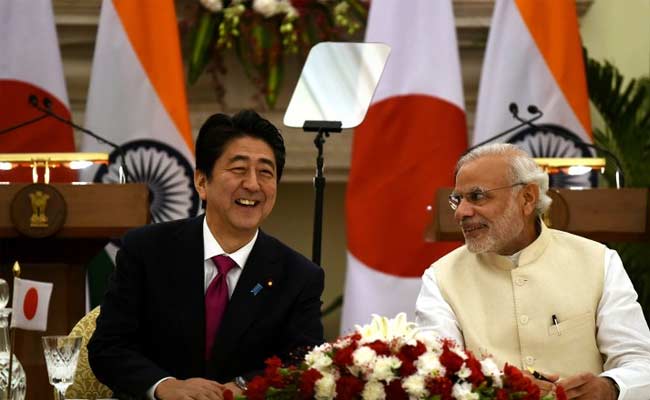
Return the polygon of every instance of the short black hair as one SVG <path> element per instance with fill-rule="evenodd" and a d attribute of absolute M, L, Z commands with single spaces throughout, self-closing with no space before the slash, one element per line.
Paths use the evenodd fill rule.
<path fill-rule="evenodd" d="M 232 140 L 246 136 L 261 139 L 271 147 L 275 157 L 277 173 L 277 182 L 281 178 L 285 162 L 285 150 L 284 141 L 279 131 L 273 124 L 253 110 L 245 109 L 232 116 L 220 113 L 214 114 L 207 119 L 200 129 L 196 142 L 196 169 L 205 174 L 207 178 L 211 179 L 212 170 L 218 158 L 222 155 L 227 144 Z"/>

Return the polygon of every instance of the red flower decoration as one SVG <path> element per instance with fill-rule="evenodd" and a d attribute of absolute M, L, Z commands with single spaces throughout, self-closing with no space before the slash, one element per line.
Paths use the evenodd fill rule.
<path fill-rule="evenodd" d="M 475 386 L 473 387 L 478 387 L 481 383 L 485 381 L 485 377 L 481 369 L 481 364 L 470 351 L 467 351 L 468 358 L 465 362 L 466 366 L 470 369 L 471 373 L 470 377 L 467 379 Z"/>
<path fill-rule="evenodd" d="M 224 400 L 234 400 L 234 396 L 232 391 L 229 389 L 225 389 L 223 393 L 223 396 Z"/>
<path fill-rule="evenodd" d="M 318 371 L 312 368 L 310 368 L 301 375 L 299 385 L 300 397 L 303 399 L 312 399 L 314 396 L 314 392 L 315 382 L 321 378 L 322 374 Z"/>
<path fill-rule="evenodd" d="M 463 359 L 457 354 L 450 349 L 451 342 L 445 341 L 443 343 L 443 349 L 442 353 L 440 357 L 440 363 L 445 367 L 446 371 L 446 376 L 450 377 L 454 374 L 461 369 L 463 363 Z"/>
<path fill-rule="evenodd" d="M 255 376 L 247 385 L 246 395 L 248 400 L 264 400 L 266 396 L 266 393 L 269 387 L 269 383 L 264 377 L 260 376 Z"/>
<path fill-rule="evenodd" d="M 350 375 L 346 375 L 339 378 L 336 383 L 336 399 L 341 400 L 351 400 L 355 399 L 359 397 L 363 389 L 365 384 L 360 379 Z"/>
<path fill-rule="evenodd" d="M 441 400 L 453 400 L 452 395 L 452 390 L 453 384 L 451 380 L 446 377 L 438 377 L 434 378 L 430 378 L 426 380 L 426 387 L 430 394 L 430 396 L 439 395 Z"/>
<path fill-rule="evenodd" d="M 523 394 L 517 398 L 524 400 L 538 400 L 541 394 L 539 388 L 517 368 L 506 363 L 504 367 L 504 372 L 505 376 L 504 381 L 504 387 L 511 392 L 519 392 Z"/>
<path fill-rule="evenodd" d="M 417 372 L 417 369 L 414 364 L 414 360 L 400 353 L 401 354 L 397 354 L 397 358 L 401 361 L 401 365 L 399 371 L 399 375 L 402 377 L 407 377 Z"/>
<path fill-rule="evenodd" d="M 387 356 L 391 354 L 391 350 L 387 343 L 384 342 L 379 340 L 377 340 L 373 342 L 365 345 L 373 350 L 379 355 Z"/>
<path fill-rule="evenodd" d="M 389 384 L 385 386 L 386 398 L 392 400 L 407 400 L 410 398 L 404 389 L 403 389 L 399 380 L 392 380 Z"/>
<path fill-rule="evenodd" d="M 426 346 L 422 342 L 418 341 L 415 346 L 411 345 L 403 345 L 400 350 L 400 354 L 402 354 L 407 357 L 413 360 L 417 360 L 418 357 L 426 352 Z"/>
<path fill-rule="evenodd" d="M 264 361 L 266 365 L 265 373 L 265 377 L 269 386 L 277 388 L 283 388 L 287 385 L 285 381 L 279 370 L 282 366 L 282 362 L 280 358 L 274 356 Z"/>
<path fill-rule="evenodd" d="M 352 353 L 356 350 L 357 346 L 357 342 L 352 342 L 351 344 L 341 349 L 338 349 L 335 353 L 333 359 L 333 363 L 341 367 L 346 366 L 353 365 Z"/>

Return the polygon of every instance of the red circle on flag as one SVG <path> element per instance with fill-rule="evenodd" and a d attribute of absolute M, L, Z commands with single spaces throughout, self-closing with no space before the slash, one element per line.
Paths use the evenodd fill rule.
<path fill-rule="evenodd" d="M 33 319 L 36 313 L 38 305 L 38 292 L 34 287 L 28 289 L 25 295 L 23 306 L 23 310 L 25 317 L 29 320 Z"/>

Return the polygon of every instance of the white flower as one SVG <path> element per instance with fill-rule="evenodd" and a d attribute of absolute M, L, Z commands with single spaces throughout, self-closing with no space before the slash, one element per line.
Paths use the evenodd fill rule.
<path fill-rule="evenodd" d="M 329 400 L 333 399 L 336 395 L 336 385 L 334 376 L 331 374 L 324 374 L 321 378 L 315 382 L 315 398 L 318 400 Z"/>
<path fill-rule="evenodd" d="M 500 388 L 503 387 L 502 376 L 501 372 L 495 362 L 490 358 L 486 358 L 480 362 L 481 364 L 481 370 L 483 374 L 487 377 L 491 377 L 493 381 L 493 385 Z"/>
<path fill-rule="evenodd" d="M 407 321 L 406 313 L 399 313 L 395 318 L 391 319 L 373 314 L 373 318 L 370 324 L 362 326 L 356 326 L 356 330 L 360 333 L 362 337 L 359 343 L 369 343 L 376 340 L 380 340 L 388 342 L 396 338 L 397 338 L 407 341 L 413 337 L 417 331 L 415 324 Z"/>
<path fill-rule="evenodd" d="M 383 384 L 377 381 L 372 380 L 366 383 L 363 390 L 361 394 L 363 400 L 384 400 L 386 397 L 386 395 Z"/>
<path fill-rule="evenodd" d="M 366 346 L 362 346 L 355 350 L 352 355 L 353 360 L 355 365 L 359 366 L 366 367 L 370 366 L 375 360 L 377 356 L 376 352 L 372 349 Z"/>
<path fill-rule="evenodd" d="M 419 373 L 425 375 L 440 376 L 445 374 L 445 369 L 442 365 L 439 360 L 439 354 L 432 352 L 427 352 L 419 356 L 415 364 L 415 365 Z"/>
<path fill-rule="evenodd" d="M 352 342 L 350 338 L 344 337 L 346 338 L 340 338 L 334 343 L 333 347 L 337 349 L 341 349 L 346 347 L 350 345 Z"/>
<path fill-rule="evenodd" d="M 465 352 L 461 347 L 456 344 L 452 345 L 454 346 L 450 346 L 450 350 L 456 354 L 464 360 L 467 360 L 468 358 L 467 354 Z"/>
<path fill-rule="evenodd" d="M 479 395 L 471 391 L 472 387 L 471 383 L 467 382 L 462 383 L 457 383 L 453 385 L 452 390 L 452 396 L 457 400 L 479 400 Z"/>
<path fill-rule="evenodd" d="M 377 356 L 374 367 L 370 374 L 369 379 L 373 380 L 372 379 L 380 381 L 381 380 L 388 382 L 395 378 L 394 370 L 398 369 L 401 365 L 401 361 L 397 357 L 391 356 Z"/>
<path fill-rule="evenodd" d="M 254 0 L 252 6 L 254 10 L 262 15 L 267 18 L 282 13 L 286 13 L 289 7 L 292 7 L 288 0 Z"/>
<path fill-rule="evenodd" d="M 223 9 L 223 5 L 222 0 L 200 0 L 200 3 L 207 9 L 215 13 L 220 11 Z"/>
<path fill-rule="evenodd" d="M 332 365 L 332 360 L 326 353 L 322 351 L 318 347 L 308 353 L 305 357 L 305 361 L 307 365 L 320 371 L 325 369 Z"/>
<path fill-rule="evenodd" d="M 471 376 L 471 370 L 467 367 L 465 363 L 463 363 L 463 364 L 459 371 L 456 372 L 456 375 L 461 378 L 464 379 L 466 379 Z"/>
<path fill-rule="evenodd" d="M 425 386 L 425 380 L 424 376 L 415 374 L 408 377 L 402 382 L 402 386 L 411 398 L 415 398 L 419 399 L 428 397 L 428 391 Z"/>
<path fill-rule="evenodd" d="M 429 329 L 419 329 L 414 336 L 414 340 L 415 339 L 423 343 L 427 349 L 433 351 L 437 352 L 441 352 L 442 349 L 438 334 L 434 331 Z"/>

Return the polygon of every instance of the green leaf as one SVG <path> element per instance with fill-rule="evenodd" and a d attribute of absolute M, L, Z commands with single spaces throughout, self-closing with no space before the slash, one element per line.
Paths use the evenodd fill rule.
<path fill-rule="evenodd" d="M 218 25 L 221 18 L 221 14 L 214 14 L 203 9 L 199 18 L 199 22 L 192 34 L 192 42 L 188 70 L 188 80 L 190 84 L 194 84 L 203 71 L 209 58 L 211 45 L 214 41 L 215 29 Z"/>
<path fill-rule="evenodd" d="M 624 83 L 625 79 L 616 67 L 608 62 L 602 63 L 592 59 L 588 59 L 586 70 L 590 99 L 607 125 L 602 129 L 594 129 L 594 139 L 596 144 L 609 150 L 620 159 L 626 180 L 626 187 L 650 187 L 650 147 L 650 78 L 646 77 Z M 610 247 L 617 250 L 639 296 L 638 300 L 644 311 L 646 320 L 650 322 L 650 247 L 645 243 L 608 243 Z M 614 174 L 609 168 L 605 176 L 612 187 L 614 184 Z M 607 159 L 607 165 L 614 165 L 613 160 Z"/>

